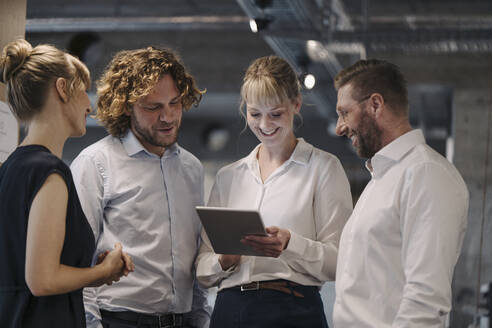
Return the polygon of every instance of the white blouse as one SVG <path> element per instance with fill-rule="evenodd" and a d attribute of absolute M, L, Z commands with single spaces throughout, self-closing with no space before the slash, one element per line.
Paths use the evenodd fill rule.
<path fill-rule="evenodd" d="M 196 262 L 198 281 L 206 287 L 217 286 L 221 289 L 256 281 L 279 279 L 286 279 L 303 285 L 320 286 L 326 281 L 335 279 L 339 239 L 343 228 L 352 211 L 352 201 L 348 180 L 339 160 L 333 155 L 316 148 L 300 138 L 290 158 L 273 172 L 263 184 L 261 180 L 257 157 L 260 144 L 246 157 L 221 169 L 218 173 L 207 205 L 213 206 L 243 209 L 255 209 L 259 211 L 266 226 L 276 226 L 290 230 L 291 238 L 287 247 L 278 258 L 267 257 L 241 256 L 240 264 L 226 271 L 222 270 L 218 260 L 220 254 L 215 254 L 203 229 L 202 242 Z"/>

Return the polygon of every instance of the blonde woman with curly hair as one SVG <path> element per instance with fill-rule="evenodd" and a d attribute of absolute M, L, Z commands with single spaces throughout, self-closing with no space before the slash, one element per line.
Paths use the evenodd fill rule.
<path fill-rule="evenodd" d="M 302 101 L 300 83 L 292 67 L 282 58 L 275 56 L 258 58 L 247 69 L 241 90 L 241 109 L 248 126 L 261 143 L 248 156 L 223 168 L 218 173 L 207 205 L 212 206 L 258 210 L 263 218 L 268 236 L 246 236 L 242 241 L 264 256 L 248 256 L 215 254 L 205 233 L 196 262 L 198 279 L 205 287 L 218 286 L 219 290 L 211 320 L 210 328 L 224 327 L 275 328 L 290 327 L 328 327 L 319 291 L 324 282 L 334 280 L 339 239 L 343 227 L 352 210 L 352 202 L 348 180 L 338 159 L 333 155 L 314 147 L 301 138 L 296 138 L 293 128 L 294 116 L 300 113 Z"/>
<path fill-rule="evenodd" d="M 49 45 L 39 45 L 33 48 L 26 40 L 18 40 L 7 44 L 0 59 L 0 80 L 6 84 L 8 102 L 14 115 L 28 127 L 27 135 L 20 145 L 8 158 L 0 169 L 0 254 L 3 264 L 0 274 L 0 320 L 2 327 L 74 327 L 79 328 L 86 327 L 81 288 L 115 282 L 132 270 L 132 262 L 122 251 L 121 245 L 117 245 L 111 252 L 107 251 L 114 243 L 105 248 L 96 265 L 90 268 L 95 246 L 94 236 L 81 208 L 70 170 L 61 159 L 64 143 L 68 137 L 78 137 L 85 134 L 86 117 L 92 111 L 86 90 L 90 87 L 89 73 L 84 64 L 74 57 Z"/>
<path fill-rule="evenodd" d="M 104 249 L 116 239 L 122 240 L 125 248 L 134 259 L 136 268 L 133 274 L 118 285 L 86 289 L 84 296 L 89 327 L 207 327 L 209 318 L 205 292 L 196 285 L 193 264 L 197 251 L 201 228 L 194 207 L 203 203 L 203 169 L 199 160 L 176 143 L 183 111 L 199 103 L 203 92 L 196 87 L 194 80 L 177 57 L 171 50 L 151 47 L 120 52 L 113 58 L 98 83 L 98 107 L 96 117 L 110 135 L 83 150 L 72 164 L 75 182 L 80 194 L 81 203 L 97 239 L 96 250 Z"/>

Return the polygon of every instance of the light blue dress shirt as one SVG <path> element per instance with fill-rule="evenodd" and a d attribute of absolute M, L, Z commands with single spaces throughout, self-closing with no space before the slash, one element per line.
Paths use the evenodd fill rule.
<path fill-rule="evenodd" d="M 121 139 L 108 136 L 83 150 L 71 165 L 74 179 L 82 207 L 94 232 L 97 243 L 94 261 L 99 253 L 112 248 L 119 241 L 135 263 L 135 271 L 111 286 L 104 285 L 96 288 L 85 288 L 84 299 L 88 327 L 101 327 L 99 309 L 111 311 L 131 311 L 150 314 L 181 313 L 191 312 L 187 319 L 195 327 L 207 327 L 210 310 L 207 305 L 206 292 L 197 286 L 193 264 L 198 250 L 201 226 L 194 207 L 203 203 L 203 167 L 197 158 L 176 144 L 168 147 L 162 157 L 149 152 L 143 147 L 131 131 Z"/>

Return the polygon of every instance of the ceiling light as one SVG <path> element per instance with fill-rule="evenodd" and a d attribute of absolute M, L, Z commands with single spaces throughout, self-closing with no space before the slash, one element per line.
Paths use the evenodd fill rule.
<path fill-rule="evenodd" d="M 249 25 L 250 23 L 250 28 L 253 33 L 257 33 L 258 31 L 258 27 L 256 22 L 255 19 L 250 19 Z"/>
<path fill-rule="evenodd" d="M 230 134 L 228 130 L 221 124 L 215 123 L 207 125 L 202 134 L 205 146 L 208 151 L 214 152 L 218 152 L 224 150 L 228 143 L 230 139 Z"/>
<path fill-rule="evenodd" d="M 266 29 L 271 22 L 273 20 L 270 18 L 253 18 L 255 19 L 250 19 L 250 27 L 252 32 L 255 33 Z"/>
<path fill-rule="evenodd" d="M 303 83 L 306 88 L 306 89 L 310 90 L 315 86 L 316 80 L 315 76 L 313 74 L 307 73 L 309 74 L 305 74 L 304 77 Z"/>

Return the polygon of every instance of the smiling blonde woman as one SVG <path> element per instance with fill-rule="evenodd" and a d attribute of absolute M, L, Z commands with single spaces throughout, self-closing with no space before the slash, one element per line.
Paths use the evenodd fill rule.
<path fill-rule="evenodd" d="M 241 91 L 242 102 L 241 107 L 248 126 L 261 143 L 248 156 L 223 168 L 218 172 L 208 203 L 211 206 L 258 210 L 267 226 L 268 237 L 249 236 L 242 241 L 254 248 L 264 256 L 247 256 L 215 254 L 206 235 L 202 231 L 202 243 L 196 263 L 198 280 L 207 287 L 218 286 L 219 290 L 211 320 L 210 328 L 225 327 L 328 327 L 319 291 L 325 281 L 334 280 L 339 238 L 343 227 L 352 210 L 352 201 L 348 181 L 340 162 L 335 156 L 312 146 L 301 138 L 296 138 L 293 128 L 294 116 L 300 113 L 302 101 L 299 81 L 294 71 L 286 61 L 276 56 L 258 58 L 251 64 L 245 75 Z"/>

